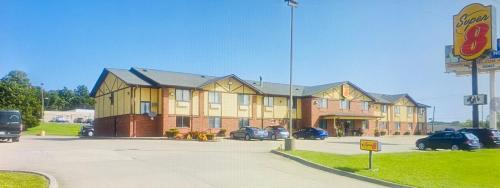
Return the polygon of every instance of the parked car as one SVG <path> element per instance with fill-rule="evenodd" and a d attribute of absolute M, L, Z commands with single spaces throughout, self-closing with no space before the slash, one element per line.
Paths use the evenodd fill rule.
<path fill-rule="evenodd" d="M 242 138 L 246 140 L 257 139 L 262 140 L 268 137 L 268 132 L 262 129 L 255 127 L 251 127 L 247 126 L 249 127 L 242 127 L 238 130 L 230 132 L 230 137 L 233 139 L 242 139 Z"/>
<path fill-rule="evenodd" d="M 0 110 L 0 140 L 10 140 L 13 142 L 18 142 L 21 134 L 22 128 L 22 123 L 21 114 L 19 111 L 15 110 Z"/>
<path fill-rule="evenodd" d="M 320 128 L 312 128 L 311 127 L 307 128 L 301 129 L 296 132 L 293 133 L 292 136 L 297 139 L 301 138 L 308 139 L 315 139 L 319 138 L 319 139 L 323 140 L 328 137 L 328 132 Z"/>
<path fill-rule="evenodd" d="M 479 140 L 481 147 L 496 147 L 500 146 L 500 133 L 498 130 L 490 129 L 482 128 L 484 129 L 463 128 L 465 129 L 461 129 L 457 131 L 462 132 L 468 132 L 473 134 L 480 139 Z"/>
<path fill-rule="evenodd" d="M 445 131 L 447 132 L 442 132 L 436 133 L 425 138 L 418 139 L 416 142 L 416 147 L 421 150 L 425 150 L 429 148 L 433 150 L 438 149 L 443 149 L 460 150 L 458 149 L 467 150 L 480 149 L 479 139 L 471 133 L 463 132 Z"/>
<path fill-rule="evenodd" d="M 94 136 L 94 128 L 93 124 L 86 124 L 82 125 L 82 126 L 80 130 L 80 133 L 78 133 L 82 136 L 87 136 L 91 137 Z"/>
<path fill-rule="evenodd" d="M 268 139 L 274 140 L 278 139 L 282 139 L 290 137 L 289 136 L 289 132 L 284 127 L 280 126 L 269 126 L 264 129 L 268 132 Z"/>
<path fill-rule="evenodd" d="M 61 123 L 65 123 L 70 122 L 63 117 L 56 117 L 54 120 L 54 122 Z"/>

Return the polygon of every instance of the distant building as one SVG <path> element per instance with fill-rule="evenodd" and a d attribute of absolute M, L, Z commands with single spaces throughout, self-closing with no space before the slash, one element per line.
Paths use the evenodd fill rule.
<path fill-rule="evenodd" d="M 196 131 L 209 131 L 216 132 L 221 129 L 225 129 L 229 132 L 244 126 L 266 127 L 272 125 L 282 125 L 286 127 L 288 123 L 288 102 L 289 85 L 259 81 L 244 80 L 233 74 L 221 77 L 139 68 L 131 68 L 130 70 L 120 69 L 104 69 L 91 92 L 91 96 L 95 98 L 95 125 L 96 135 L 105 136 L 162 136 L 167 129 L 176 128 L 181 132 Z M 388 134 L 405 133 L 414 134 L 420 132 L 427 133 L 427 105 L 419 103 L 407 94 L 394 95 L 369 93 L 350 82 L 346 81 L 313 86 L 294 85 L 293 90 L 292 113 L 294 129 L 306 127 L 319 127 L 328 131 L 331 136 L 335 136 L 340 129 L 346 135 L 374 135 L 375 130 L 383 131 Z"/>
<path fill-rule="evenodd" d="M 84 120 L 92 119 L 93 121 L 95 114 L 94 115 L 95 110 L 83 109 L 74 109 L 76 110 L 62 111 L 44 111 L 44 116 L 43 121 L 46 122 L 61 121 L 65 121 L 71 123 L 73 123 L 80 120 Z"/>

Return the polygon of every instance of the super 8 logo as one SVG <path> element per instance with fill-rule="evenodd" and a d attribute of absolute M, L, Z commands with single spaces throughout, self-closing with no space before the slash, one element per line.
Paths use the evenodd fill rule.
<path fill-rule="evenodd" d="M 492 38 L 493 29 L 492 25 L 493 21 L 492 16 L 492 6 L 484 6 L 478 3 L 474 3 L 465 7 L 459 14 L 454 16 L 454 54 L 466 60 L 473 60 L 479 57 L 492 48 Z"/>

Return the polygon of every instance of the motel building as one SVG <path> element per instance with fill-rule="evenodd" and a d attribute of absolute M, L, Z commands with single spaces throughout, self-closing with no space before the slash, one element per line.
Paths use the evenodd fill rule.
<path fill-rule="evenodd" d="M 193 131 L 203 131 L 216 133 L 221 129 L 227 130 L 227 134 L 244 126 L 252 126 L 262 128 L 273 125 L 281 125 L 287 128 L 288 120 L 288 101 L 289 85 L 269 82 L 244 80 L 233 74 L 219 77 L 141 68 L 121 69 L 106 68 L 101 74 L 91 92 L 91 96 L 95 98 L 95 135 L 100 136 L 141 137 L 163 136 L 168 129 L 176 128 L 182 133 Z M 409 133 L 410 134 L 427 133 L 427 106 L 417 102 L 407 94 L 388 95 L 367 92 L 350 82 L 346 81 L 313 86 L 305 86 L 297 85 L 293 86 L 293 108 L 292 113 L 294 130 L 306 127 L 318 127 L 327 130 L 330 136 L 336 136 L 338 132 L 343 132 L 344 136 L 366 135 L 370 136 L 374 135 L 376 130 L 383 131 L 388 135 Z"/>

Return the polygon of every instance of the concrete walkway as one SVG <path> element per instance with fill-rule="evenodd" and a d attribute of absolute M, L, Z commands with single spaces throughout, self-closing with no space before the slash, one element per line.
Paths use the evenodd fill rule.
<path fill-rule="evenodd" d="M 95 187 L 226 187 L 270 187 L 274 188 L 285 187 L 377 187 L 379 186 L 310 168 L 296 162 L 268 153 L 272 149 L 278 147 L 283 141 L 249 141 L 225 140 L 209 143 L 160 140 L 120 140 L 98 139 L 81 139 L 74 137 L 32 137 L 24 136 L 19 143 L 0 143 L 0 168 L 41 171 L 51 174 L 57 178 L 60 186 L 64 188 Z"/>

